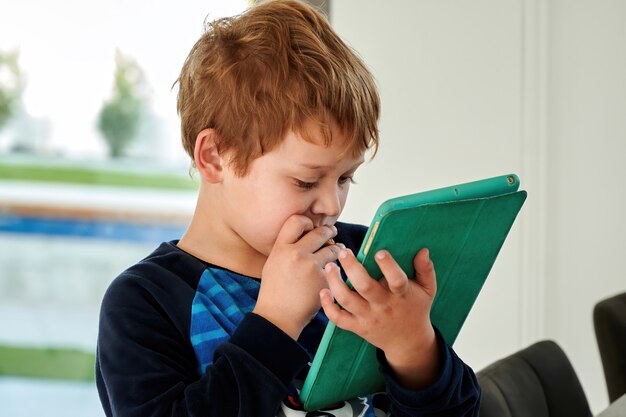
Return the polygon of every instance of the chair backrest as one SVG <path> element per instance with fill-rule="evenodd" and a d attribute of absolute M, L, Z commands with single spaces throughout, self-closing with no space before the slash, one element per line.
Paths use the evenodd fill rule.
<path fill-rule="evenodd" d="M 596 304 L 593 312 L 593 316 L 595 332 L 604 372 L 610 402 L 614 401 L 626 393 L 626 293 L 622 293 L 601 301 Z"/>
<path fill-rule="evenodd" d="M 476 373 L 483 395 L 480 412 L 480 417 L 592 417 L 588 402 L 576 373 L 564 352 L 554 341 L 545 340 L 534 344 L 496 362 Z"/>

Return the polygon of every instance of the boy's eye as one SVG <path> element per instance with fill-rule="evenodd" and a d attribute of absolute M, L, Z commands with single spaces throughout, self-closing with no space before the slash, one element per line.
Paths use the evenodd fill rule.
<path fill-rule="evenodd" d="M 345 183 L 355 184 L 354 178 L 351 176 L 342 176 L 344 177 L 340 177 L 338 181 L 339 184 L 342 185 L 347 184 Z"/>
<path fill-rule="evenodd" d="M 311 190 L 317 187 L 318 183 L 319 182 L 308 182 L 297 179 L 296 180 L 296 185 L 300 188 L 307 190 Z M 348 183 L 355 184 L 355 181 L 354 181 L 352 176 L 343 176 L 338 179 L 338 184 L 342 186 Z"/>
<path fill-rule="evenodd" d="M 307 182 L 296 179 L 296 182 L 297 186 L 304 189 L 309 190 L 313 189 L 318 184 L 315 182 Z"/>

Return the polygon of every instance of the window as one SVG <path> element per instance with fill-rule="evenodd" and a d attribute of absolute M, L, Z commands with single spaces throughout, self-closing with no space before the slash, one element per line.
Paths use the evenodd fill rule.
<path fill-rule="evenodd" d="M 161 1 L 74 1 L 24 0 L 5 7 L 0 15 L 0 248 L 0 392 L 1 409 L 12 416 L 52 415 L 73 416 L 98 416 L 102 413 L 92 377 L 99 305 L 106 286 L 118 273 L 147 255 L 161 241 L 179 238 L 195 204 L 195 184 L 189 175 L 189 161 L 180 144 L 179 123 L 175 108 L 176 90 L 171 88 L 187 54 L 202 31 L 204 20 L 240 13 L 249 5 L 245 0 Z M 121 114 L 118 107 L 130 107 L 135 110 Z M 115 83 L 115 73 L 124 75 L 122 82 Z M 50 366 L 56 357 L 61 366 Z M 53 376 L 58 379 L 36 379 Z"/>

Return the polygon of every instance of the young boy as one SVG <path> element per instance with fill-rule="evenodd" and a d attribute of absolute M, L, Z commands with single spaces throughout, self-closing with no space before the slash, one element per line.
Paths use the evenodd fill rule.
<path fill-rule="evenodd" d="M 150 256 L 122 273 L 110 286 L 102 303 L 97 354 L 97 385 L 106 416 L 294 416 L 303 415 L 358 416 L 477 416 L 480 393 L 473 371 L 458 358 L 429 321 L 429 311 L 436 289 L 434 268 L 425 248 L 415 256 L 416 278 L 408 279 L 387 251 L 376 255 L 385 278 L 379 282 L 372 280 L 353 256 L 365 235 L 365 227 L 336 222 L 345 204 L 350 184 L 368 149 L 376 149 L 378 142 L 379 99 L 374 80 L 360 59 L 340 40 L 323 17 L 311 7 L 294 0 L 262 2 L 240 16 L 213 22 L 190 52 L 179 78 L 178 110 L 181 118 L 183 142 L 201 179 L 196 209 L 189 228 L 180 240 L 161 244 Z M 359 334 L 378 348 L 378 358 L 386 383 L 387 392 L 338 404 L 323 412 L 307 414 L 300 406 L 297 389 L 329 319 L 339 326 Z M 338 264 L 357 290 L 351 292 L 342 280 Z"/>

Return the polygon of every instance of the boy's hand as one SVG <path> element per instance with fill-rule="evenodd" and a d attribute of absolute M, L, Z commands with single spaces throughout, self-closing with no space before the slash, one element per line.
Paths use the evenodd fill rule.
<path fill-rule="evenodd" d="M 327 286 L 324 274 L 324 266 L 337 259 L 340 249 L 337 244 L 322 247 L 328 240 L 336 236 L 337 230 L 335 226 L 314 227 L 313 222 L 307 216 L 293 215 L 286 221 L 278 235 L 273 248 L 267 259 L 262 272 L 260 292 L 253 312 L 262 316 L 280 328 L 293 338 L 297 339 L 302 330 L 320 308 L 319 291 Z"/>
<path fill-rule="evenodd" d="M 430 310 L 436 291 L 436 281 L 434 268 L 427 249 L 420 250 L 414 259 L 416 274 L 415 280 L 410 280 L 387 251 L 381 251 L 376 254 L 375 259 L 385 277 L 378 281 L 372 279 L 350 250 L 343 249 L 338 258 L 351 283 L 356 291 L 351 291 L 341 278 L 339 268 L 334 264 L 327 264 L 325 268 L 329 289 L 323 289 L 320 293 L 322 307 L 329 319 L 339 327 L 353 332 L 384 351 L 387 361 L 401 384 L 407 388 L 414 389 L 422 388 L 434 382 L 439 373 L 439 362 L 436 338 L 430 319 Z M 333 296 L 343 308 L 333 303 Z"/>

